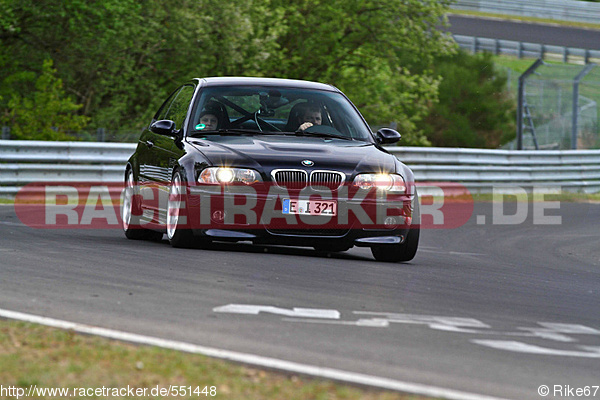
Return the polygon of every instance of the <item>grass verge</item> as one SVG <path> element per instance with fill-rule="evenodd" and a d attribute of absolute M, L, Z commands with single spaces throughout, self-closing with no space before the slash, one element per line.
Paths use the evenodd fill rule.
<path fill-rule="evenodd" d="M 275 372 L 269 372 L 195 354 L 190 354 L 148 346 L 140 346 L 28 323 L 0 320 L 0 381 L 4 387 L 15 386 L 28 390 L 32 384 L 40 388 L 70 388 L 72 393 L 75 388 L 147 388 L 148 398 L 163 398 L 168 396 L 151 396 L 153 388 L 168 388 L 172 385 L 195 388 L 199 386 L 199 395 L 170 397 L 180 399 L 214 398 L 219 399 L 296 399 L 300 400 L 315 399 L 420 400 L 431 399 L 387 391 L 361 388 L 329 381 Z M 73 399 L 91 397 L 86 395 L 67 397 Z M 0 399 L 15 398 L 4 394 L 0 394 Z M 215 388 L 216 396 L 210 396 L 211 386 Z M 122 398 L 102 395 L 94 398 Z M 207 386 L 207 394 L 200 393 Z M 34 396 L 38 398 L 58 398 L 54 397 Z"/>

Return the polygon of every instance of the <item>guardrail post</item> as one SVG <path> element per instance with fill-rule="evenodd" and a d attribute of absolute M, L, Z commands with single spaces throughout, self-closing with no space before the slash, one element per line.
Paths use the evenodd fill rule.
<path fill-rule="evenodd" d="M 105 128 L 98 128 L 97 131 L 97 141 L 100 142 L 104 142 L 105 140 Z"/>
<path fill-rule="evenodd" d="M 2 137 L 1 135 L 2 140 L 9 140 L 10 138 L 10 128 L 7 126 L 3 126 L 2 129 Z"/>
<path fill-rule="evenodd" d="M 572 121 L 571 148 L 572 149 L 577 149 L 578 131 L 578 125 L 579 103 L 579 82 L 598 64 L 588 64 L 577 76 L 574 80 L 573 87 L 573 98 Z"/>
<path fill-rule="evenodd" d="M 523 42 L 518 41 L 518 58 L 521 59 L 523 58 Z"/>
<path fill-rule="evenodd" d="M 523 127 L 524 95 L 525 81 L 529 75 L 531 75 L 542 63 L 543 65 L 543 60 L 540 58 L 533 63 L 518 79 L 518 97 L 517 120 L 517 150 L 523 150 Z"/>

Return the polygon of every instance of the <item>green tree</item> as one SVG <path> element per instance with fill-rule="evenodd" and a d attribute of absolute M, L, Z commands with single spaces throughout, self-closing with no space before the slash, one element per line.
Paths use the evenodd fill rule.
<path fill-rule="evenodd" d="M 285 0 L 273 1 L 284 10 L 288 28 L 278 41 L 283 56 L 281 61 L 273 70 L 272 75 L 329 82 L 343 90 L 364 114 L 366 119 L 374 125 L 395 121 L 405 138 L 402 144 L 427 144 L 426 138 L 419 132 L 416 123 L 426 115 L 428 105 L 436 99 L 438 81 L 431 73 L 433 62 L 439 56 L 452 53 L 455 47 L 451 38 L 435 28 L 446 10 L 450 1 L 418 0 L 302 0 L 288 4 Z"/>
<path fill-rule="evenodd" d="M 59 78 L 64 82 L 64 91 L 83 106 L 76 112 L 91 118 L 90 126 L 129 130 L 145 125 L 162 100 L 184 80 L 194 77 L 228 75 L 285 77 L 329 82 L 344 91 L 374 126 L 396 121 L 406 143 L 421 144 L 428 143 L 417 125 L 437 97 L 438 78 L 432 73 L 434 59 L 454 50 L 453 40 L 436 28 L 450 0 L 297 0 L 291 3 L 284 0 L 145 0 L 141 2 L 134 0 L 0 0 L 6 12 L 0 19 L 0 97 L 0 110 L 6 110 L 13 93 L 31 99 L 34 93 L 20 81 L 2 78 L 22 73 L 41 74 L 40 66 L 45 59 L 52 59 Z"/>
<path fill-rule="evenodd" d="M 89 118 L 74 114 L 81 106 L 74 103 L 64 92 L 62 81 L 56 77 L 56 71 L 52 67 L 52 60 L 46 60 L 43 64 L 41 75 L 34 77 L 31 73 L 17 74 L 11 78 L 15 80 L 20 80 L 33 85 L 33 96 L 27 98 L 14 92 L 8 103 L 8 111 L 2 121 L 12 127 L 11 135 L 16 139 L 63 140 L 70 139 L 69 132 L 81 130 L 87 123 Z"/>
<path fill-rule="evenodd" d="M 234 2 L 211 0 L 198 1 L 150 0 L 140 2 L 133 0 L 73 1 L 51 0 L 2 0 L 11 11 L 10 23 L 0 24 L 0 68 L 6 76 L 21 71 L 38 72 L 43 59 L 52 58 L 68 93 L 75 96 L 77 102 L 83 105 L 79 112 L 92 118 L 92 126 L 113 129 L 128 129 L 145 124 L 162 100 L 183 80 L 198 76 L 242 74 L 258 74 L 265 59 L 276 53 L 275 34 L 279 28 L 266 22 L 272 13 L 268 3 L 250 0 L 241 0 Z M 19 87 L 4 85 L 6 92 L 18 91 Z M 0 91 L 5 99 L 11 97 Z M 6 101 L 0 107 L 7 107 Z"/>
<path fill-rule="evenodd" d="M 515 100 L 511 97 L 506 89 L 507 75 L 494 68 L 494 64 L 490 53 L 482 53 L 474 55 L 461 51 L 454 55 L 440 58 L 436 64 L 435 72 L 442 78 L 439 88 L 439 101 L 432 106 L 428 115 L 420 126 L 434 146 L 474 147 L 495 148 L 509 140 L 515 131 Z"/>

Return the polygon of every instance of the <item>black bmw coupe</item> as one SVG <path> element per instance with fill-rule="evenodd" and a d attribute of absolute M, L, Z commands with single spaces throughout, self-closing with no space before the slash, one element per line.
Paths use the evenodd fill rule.
<path fill-rule="evenodd" d="M 195 79 L 181 86 L 168 97 L 141 136 L 136 149 L 126 164 L 122 216 L 125 235 L 131 239 L 160 239 L 165 233 L 173 247 L 201 247 L 213 241 L 241 241 L 311 247 L 324 251 L 344 251 L 354 246 L 370 247 L 376 260 L 395 262 L 411 260 L 416 255 L 419 239 L 419 205 L 412 171 L 381 146 L 400 140 L 399 132 L 385 128 L 373 133 L 357 109 L 344 94 L 333 86 L 307 81 L 262 78 L 224 77 Z"/>

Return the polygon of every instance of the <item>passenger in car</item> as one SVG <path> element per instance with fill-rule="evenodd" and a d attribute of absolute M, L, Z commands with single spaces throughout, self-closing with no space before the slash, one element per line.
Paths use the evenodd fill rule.
<path fill-rule="evenodd" d="M 221 129 L 226 128 L 225 123 L 226 125 L 228 119 L 226 111 L 223 105 L 218 102 L 213 100 L 209 100 L 203 108 L 200 117 L 197 128 L 201 130 L 217 130 Z M 201 125 L 204 125 L 204 127 L 200 128 Z"/>
<path fill-rule="evenodd" d="M 199 123 L 204 125 L 204 128 L 201 130 L 218 130 L 219 120 L 217 116 L 207 111 L 206 111 L 202 113 L 200 118 Z"/>

